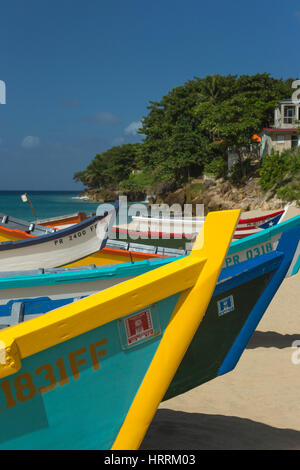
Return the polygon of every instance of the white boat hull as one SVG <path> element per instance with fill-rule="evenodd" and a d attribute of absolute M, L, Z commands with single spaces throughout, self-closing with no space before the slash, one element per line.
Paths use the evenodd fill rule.
<path fill-rule="evenodd" d="M 0 245 L 0 271 L 20 271 L 44 268 L 52 268 L 62 266 L 73 262 L 96 252 L 105 246 L 108 234 L 115 219 L 113 211 L 103 217 L 93 217 L 85 221 L 75 225 L 68 229 L 59 231 L 54 234 L 37 237 L 27 240 L 12 242 L 7 242 Z"/>

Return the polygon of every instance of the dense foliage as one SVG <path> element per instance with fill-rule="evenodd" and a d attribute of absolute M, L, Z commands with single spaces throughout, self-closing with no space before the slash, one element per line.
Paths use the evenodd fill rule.
<path fill-rule="evenodd" d="M 219 174 L 223 174 L 227 161 L 227 148 L 232 147 L 238 150 L 251 143 L 253 134 L 259 132 L 261 128 L 270 125 L 273 121 L 274 106 L 278 101 L 291 95 L 291 80 L 274 79 L 265 73 L 251 76 L 212 75 L 187 81 L 184 85 L 174 88 L 158 102 L 150 102 L 148 115 L 144 117 L 140 131 L 144 141 L 138 144 L 115 147 L 95 157 L 87 169 L 76 174 L 74 178 L 90 188 L 101 187 L 120 188 L 145 187 L 163 182 L 173 183 L 177 186 L 184 184 L 192 177 L 199 176 L 205 171 L 215 171 Z"/>
<path fill-rule="evenodd" d="M 92 161 L 84 171 L 78 172 L 74 175 L 74 181 L 81 181 L 86 186 L 91 189 L 100 188 L 109 188 L 114 189 L 118 187 L 121 181 L 128 179 L 131 173 L 137 166 L 138 155 L 141 144 L 128 144 L 120 146 L 116 146 L 101 154 L 97 154 Z"/>
<path fill-rule="evenodd" d="M 278 196 L 285 200 L 300 200 L 300 150 L 287 150 L 280 153 L 273 150 L 271 154 L 264 157 L 262 163 L 259 173 L 260 173 L 260 184 L 264 190 L 275 189 Z"/>

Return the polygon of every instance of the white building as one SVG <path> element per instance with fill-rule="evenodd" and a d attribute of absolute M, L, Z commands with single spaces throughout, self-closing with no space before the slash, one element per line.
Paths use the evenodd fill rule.
<path fill-rule="evenodd" d="M 274 114 L 274 126 L 272 127 L 263 129 L 261 136 L 261 156 L 268 155 L 271 151 L 273 149 L 280 152 L 300 146 L 300 137 L 299 133 L 300 123 L 300 99 L 294 100 L 288 99 L 290 100 L 283 100 L 276 106 Z"/>

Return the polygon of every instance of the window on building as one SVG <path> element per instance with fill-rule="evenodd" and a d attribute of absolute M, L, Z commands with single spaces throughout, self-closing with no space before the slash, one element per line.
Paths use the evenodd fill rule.
<path fill-rule="evenodd" d="M 294 122 L 295 118 L 295 110 L 296 112 L 295 106 L 284 106 L 284 123 L 287 124 L 291 124 Z"/>
<path fill-rule="evenodd" d="M 278 144 L 282 144 L 285 142 L 285 138 L 284 135 L 277 135 L 276 138 L 276 140 Z"/>

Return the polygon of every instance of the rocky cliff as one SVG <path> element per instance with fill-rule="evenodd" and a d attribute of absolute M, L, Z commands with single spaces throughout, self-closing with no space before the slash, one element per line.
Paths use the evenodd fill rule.
<path fill-rule="evenodd" d="M 277 197 L 275 187 L 264 193 L 260 186 L 258 178 L 251 178 L 244 184 L 239 187 L 233 186 L 229 181 L 222 179 L 216 179 L 204 176 L 204 178 L 195 180 L 185 187 L 167 194 L 162 193 L 157 195 L 154 202 L 159 204 L 164 203 L 171 205 L 177 203 L 181 205 L 186 204 L 204 204 L 205 213 L 210 211 L 219 210 L 240 208 L 244 211 L 248 211 L 256 209 L 267 210 L 275 210 L 283 208 L 287 202 Z"/>
<path fill-rule="evenodd" d="M 167 204 L 171 206 L 176 203 L 182 206 L 185 204 L 204 204 L 205 213 L 210 211 L 241 208 L 243 212 L 257 209 L 264 210 L 275 210 L 283 208 L 288 201 L 283 200 L 278 198 L 275 187 L 266 192 L 263 191 L 259 183 L 259 178 L 251 178 L 244 184 L 240 186 L 234 186 L 227 180 L 205 176 L 202 178 L 196 179 L 182 188 L 173 191 L 167 186 L 161 186 L 155 197 L 149 197 L 149 204 Z M 126 195 L 129 202 L 141 201 L 145 200 L 146 192 L 134 191 L 128 192 L 108 190 L 86 190 L 81 194 L 88 196 L 91 201 L 103 202 L 114 201 L 121 195 Z M 293 205 L 298 204 L 294 200 Z"/>

